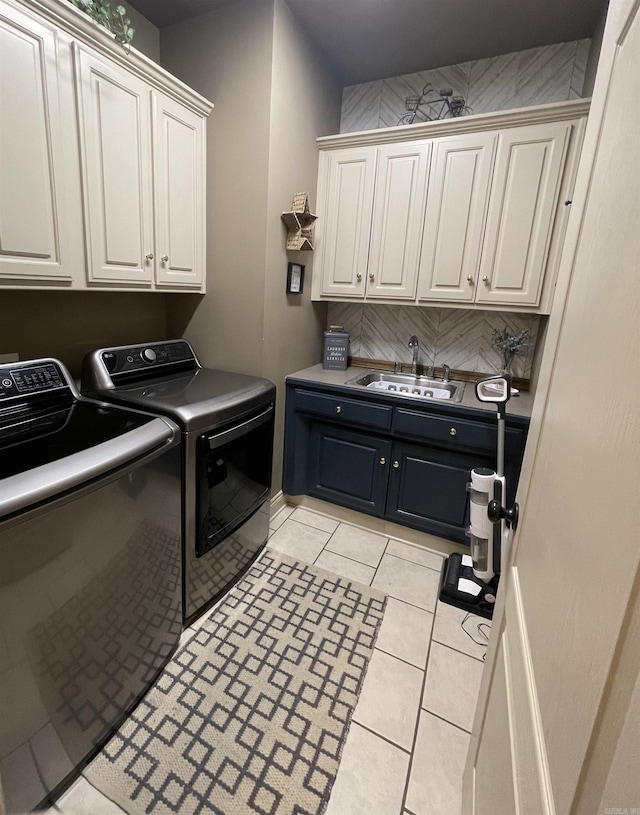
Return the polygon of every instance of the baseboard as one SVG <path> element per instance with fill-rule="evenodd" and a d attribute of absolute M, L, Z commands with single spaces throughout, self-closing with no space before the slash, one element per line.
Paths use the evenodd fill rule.
<path fill-rule="evenodd" d="M 284 506 L 302 507 L 327 516 L 350 524 L 365 530 L 374 532 L 419 546 L 442 555 L 446 557 L 454 552 L 468 553 L 468 548 L 458 543 L 375 517 L 344 507 L 305 495 L 290 496 L 280 493 L 276 498 L 282 497 L 284 501 L 282 505 L 278 505 L 278 511 Z M 276 513 L 272 507 L 272 517 Z"/>
<path fill-rule="evenodd" d="M 270 517 L 272 518 L 283 508 L 289 504 L 281 489 L 278 493 L 271 497 L 270 502 Z"/>

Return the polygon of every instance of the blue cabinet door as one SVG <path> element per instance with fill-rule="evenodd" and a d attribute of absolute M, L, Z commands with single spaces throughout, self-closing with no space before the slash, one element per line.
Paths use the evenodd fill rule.
<path fill-rule="evenodd" d="M 396 443 L 393 448 L 392 462 L 385 516 L 392 521 L 453 540 L 468 544 L 466 533 L 469 522 L 467 484 L 470 479 L 470 472 L 475 467 L 494 467 L 492 457 L 483 454 L 462 452 L 401 443 Z"/>
<path fill-rule="evenodd" d="M 311 425 L 309 439 L 309 460 L 307 494 L 377 516 L 384 516 L 391 446 L 390 441 L 332 425 L 318 422 Z"/>

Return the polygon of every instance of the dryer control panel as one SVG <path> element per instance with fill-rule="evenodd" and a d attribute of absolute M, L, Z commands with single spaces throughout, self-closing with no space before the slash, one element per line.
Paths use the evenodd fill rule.
<path fill-rule="evenodd" d="M 186 340 L 173 340 L 164 342 L 151 343 L 102 349 L 94 352 L 84 359 L 82 377 L 82 387 L 84 392 L 113 388 L 116 383 L 128 382 L 180 371 L 196 370 L 200 366 L 193 350 Z"/>

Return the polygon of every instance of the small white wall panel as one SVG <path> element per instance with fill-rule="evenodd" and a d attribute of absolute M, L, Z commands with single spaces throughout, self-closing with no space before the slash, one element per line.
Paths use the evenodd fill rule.
<path fill-rule="evenodd" d="M 460 136 L 439 140 L 435 144 L 426 210 L 422 251 L 420 262 L 420 280 L 419 299 L 446 301 L 473 301 L 476 287 L 493 160 L 497 136 L 491 133 Z"/>
<path fill-rule="evenodd" d="M 158 95 L 154 99 L 155 115 L 155 163 L 157 283 L 174 286 L 191 286 L 200 287 L 204 274 L 204 120 L 169 98 Z"/>
<path fill-rule="evenodd" d="M 379 148 L 378 167 L 376 174 L 375 194 L 366 297 L 370 298 L 383 297 L 410 299 L 415 298 L 431 145 L 418 143 Z"/>
<path fill-rule="evenodd" d="M 501 640 L 496 658 L 491 694 L 484 721 L 479 752 L 475 762 L 474 782 L 475 790 L 473 815 L 497 815 L 517 812 L 514 788 L 510 782 L 513 778 L 513 762 L 509 718 L 504 650 L 504 642 Z"/>
<path fill-rule="evenodd" d="M 539 303 L 552 229 L 558 202 L 558 194 L 571 125 L 566 123 L 555 123 L 527 127 L 505 132 L 500 135 L 480 273 L 482 280 L 476 298 L 476 302 L 527 305 L 535 306 Z"/>
<path fill-rule="evenodd" d="M 62 140 L 59 125 L 58 77 L 56 71 L 56 40 L 54 31 L 6 6 L 0 15 L 0 276 L 9 278 L 70 279 L 71 275 L 62 262 L 67 259 L 67 225 L 62 193 L 64 186 Z M 59 175 L 54 175 L 54 165 Z"/>
<path fill-rule="evenodd" d="M 77 49 L 77 56 L 80 78 L 81 135 L 89 259 L 89 280 L 96 282 L 150 283 L 153 279 L 153 260 L 148 260 L 145 255 L 154 253 L 152 218 L 151 142 L 150 89 L 144 82 L 109 65 L 83 49 Z"/>
<path fill-rule="evenodd" d="M 511 573 L 513 579 L 507 594 L 505 615 L 508 621 L 502 637 L 504 651 L 507 699 L 508 703 L 513 763 L 513 781 L 515 786 L 516 812 L 520 815 L 554 815 L 547 769 L 545 763 L 546 755 L 535 682 L 516 568 L 512 568 Z"/>

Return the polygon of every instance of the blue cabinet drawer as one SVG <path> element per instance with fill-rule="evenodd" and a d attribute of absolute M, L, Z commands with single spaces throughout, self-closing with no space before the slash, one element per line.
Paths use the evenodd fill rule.
<path fill-rule="evenodd" d="M 497 426 L 463 419 L 431 415 L 411 410 L 396 408 L 393 423 L 393 431 L 400 435 L 423 439 L 460 446 L 475 448 L 481 450 L 490 450 L 495 451 L 497 442 Z"/>
<path fill-rule="evenodd" d="M 391 428 L 393 410 L 391 406 L 377 405 L 336 396 L 296 389 L 295 394 L 295 409 L 331 419 L 336 422 L 343 422 L 362 425 L 372 428 L 387 430 Z"/>

